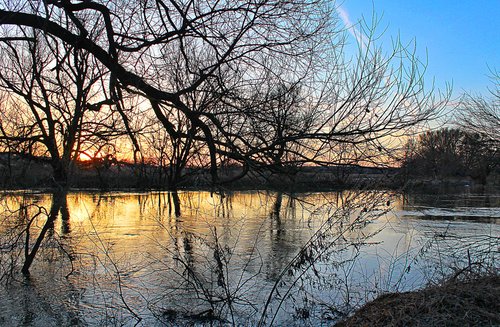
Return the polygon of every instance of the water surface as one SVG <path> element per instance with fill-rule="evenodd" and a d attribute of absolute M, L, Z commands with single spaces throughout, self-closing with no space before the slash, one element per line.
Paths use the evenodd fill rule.
<path fill-rule="evenodd" d="M 37 326 L 80 325 L 195 325 L 226 324 L 254 325 L 261 321 L 264 325 L 275 324 L 309 325 L 328 324 L 381 293 L 415 289 L 472 263 L 495 268 L 500 234 L 500 196 L 493 194 L 402 195 L 389 192 L 340 192 L 297 194 L 249 191 L 219 195 L 206 192 L 179 192 L 180 215 L 175 214 L 174 200 L 169 193 L 104 193 L 75 192 L 67 195 L 67 213 L 59 216 L 45 238 L 27 279 L 16 273 L 22 265 L 26 226 L 32 217 L 42 212 L 31 224 L 30 245 L 34 242 L 45 221 L 43 214 L 51 205 L 51 194 L 27 192 L 2 194 L 1 253 L 0 324 Z"/>

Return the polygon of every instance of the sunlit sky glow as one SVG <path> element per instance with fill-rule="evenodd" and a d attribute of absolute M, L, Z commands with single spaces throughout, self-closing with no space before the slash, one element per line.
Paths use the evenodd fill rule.
<path fill-rule="evenodd" d="M 344 0 L 337 11 L 344 24 L 359 21 L 362 17 L 370 21 L 374 11 L 381 21 L 378 30 L 386 32 L 380 40 L 383 47 L 391 48 L 391 39 L 400 35 L 401 39 L 405 43 L 415 39 L 417 43 L 417 52 L 420 58 L 428 60 L 427 77 L 430 79 L 434 77 L 436 86 L 443 89 L 446 82 L 452 82 L 455 96 L 465 91 L 483 93 L 487 93 L 487 88 L 492 86 L 490 78 L 490 69 L 500 71 L 500 0 L 457 1 L 439 0 Z M 355 30 L 350 33 L 356 35 Z"/>

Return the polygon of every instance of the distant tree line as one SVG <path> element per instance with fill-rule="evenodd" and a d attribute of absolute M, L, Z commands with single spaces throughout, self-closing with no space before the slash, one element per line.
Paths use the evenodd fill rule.
<path fill-rule="evenodd" d="M 476 94 L 467 93 L 463 95 L 453 117 L 453 126 L 425 132 L 415 138 L 411 138 L 407 144 L 403 162 L 403 171 L 412 176 L 443 177 L 470 177 L 483 184 L 487 182 L 488 177 L 492 174 L 498 174 L 500 167 L 500 76 L 497 72 L 493 72 L 492 77 L 493 86 L 487 96 Z"/>
<path fill-rule="evenodd" d="M 408 143 L 404 163 L 402 169 L 411 176 L 444 177 L 470 177 L 484 184 L 489 175 L 499 168 L 500 155 L 498 151 L 497 146 L 482 134 L 455 128 L 445 128 L 434 131 L 427 131 Z"/>

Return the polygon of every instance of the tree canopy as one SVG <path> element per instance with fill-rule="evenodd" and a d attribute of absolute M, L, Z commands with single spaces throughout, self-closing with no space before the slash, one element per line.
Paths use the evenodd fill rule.
<path fill-rule="evenodd" d="M 135 160 L 144 160 L 146 131 L 153 125 L 144 126 L 146 121 L 163 129 L 170 142 L 168 152 L 171 163 L 182 169 L 188 160 L 209 165 L 213 183 L 219 183 L 218 169 L 223 162 L 243 166 L 243 171 L 267 169 L 278 170 L 303 164 L 329 164 L 376 163 L 381 157 L 390 158 L 390 138 L 409 134 L 436 114 L 446 104 L 446 97 L 437 96 L 424 86 L 425 65 L 415 57 L 414 47 L 395 42 L 392 51 L 384 51 L 375 44 L 377 36 L 375 28 L 362 22 L 356 27 L 363 36 L 354 43 L 348 43 L 349 28 L 342 25 L 335 11 L 336 4 L 325 0 L 204 1 L 200 0 L 170 1 L 94 1 L 46 0 L 42 1 L 3 1 L 0 6 L 0 37 L 2 57 L 7 56 L 2 71 L 4 92 L 17 93 L 21 106 L 29 107 L 37 128 L 25 130 L 26 135 L 4 128 L 0 137 L 5 141 L 40 142 L 55 160 L 78 157 L 82 135 L 107 136 L 127 133 L 132 145 Z M 61 134 L 49 133 L 41 139 L 37 135 L 46 128 L 51 129 L 51 121 L 61 121 L 64 111 L 70 122 L 69 129 L 73 131 L 72 141 L 54 142 L 67 133 L 68 127 L 60 128 Z M 73 99 L 54 105 L 44 86 L 51 79 L 58 80 L 62 98 L 67 92 Z M 106 118 L 91 132 L 87 126 L 88 122 L 95 122 L 96 112 Z M 34 81 L 20 92 L 18 85 L 27 75 Z M 69 148 L 61 155 L 50 148 Z M 3 105 L 2 112 L 10 112 L 14 106 Z M 45 116 L 37 116 L 41 109 Z M 67 76 L 61 80 L 63 70 Z"/>

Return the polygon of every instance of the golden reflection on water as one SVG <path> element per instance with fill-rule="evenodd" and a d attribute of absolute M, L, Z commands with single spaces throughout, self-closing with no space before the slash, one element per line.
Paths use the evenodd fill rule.
<path fill-rule="evenodd" d="M 346 219 L 344 211 L 340 214 L 334 210 L 341 208 L 349 208 L 348 219 L 354 219 L 362 212 L 379 208 L 387 210 L 386 199 L 390 199 L 390 206 L 400 207 L 399 201 L 394 195 L 381 192 L 350 192 L 301 194 L 297 196 L 286 195 L 274 192 L 235 192 L 222 195 L 208 192 L 179 192 L 181 216 L 176 217 L 171 193 L 163 192 L 131 193 L 94 193 L 76 192 L 67 194 L 67 205 L 69 213 L 69 220 L 57 219 L 53 229 L 65 238 L 74 251 L 79 253 L 92 252 L 112 253 L 115 257 L 132 256 L 142 257 L 146 254 L 158 253 L 160 247 L 169 250 L 178 244 L 184 244 L 189 237 L 199 237 L 209 242 L 220 242 L 225 246 L 232 248 L 241 255 L 252 253 L 257 249 L 260 254 L 280 266 L 285 264 L 329 217 L 339 215 L 338 220 Z M 49 210 L 51 203 L 51 194 L 15 194 L 3 197 L 3 206 L 13 213 L 21 206 L 30 204 L 27 216 L 33 215 L 41 207 Z M 362 235 L 355 229 L 346 233 L 346 238 L 355 239 L 375 232 L 380 227 L 369 224 L 363 228 Z M 42 215 L 36 222 L 39 229 L 44 221 Z M 391 215 L 384 215 L 389 219 L 393 219 Z M 32 237 L 36 237 L 36 233 L 32 233 Z M 0 228 L 6 228 L 4 223 Z"/>
<path fill-rule="evenodd" d="M 93 310 L 101 305 L 108 310 L 106 297 L 111 296 L 116 301 L 121 301 L 116 292 L 118 275 L 126 291 L 126 302 L 139 312 L 152 303 L 159 308 L 170 308 L 173 302 L 181 302 L 189 309 L 199 300 L 199 293 L 180 287 L 186 280 L 186 267 L 192 270 L 201 281 L 206 282 L 213 293 L 218 291 L 216 258 L 223 257 L 227 270 L 225 277 L 231 291 L 248 297 L 257 304 L 264 303 L 270 288 L 280 273 L 291 269 L 290 262 L 296 262 L 302 246 L 315 237 L 318 230 L 324 233 L 325 238 L 316 238 L 320 250 L 333 241 L 331 256 L 320 257 L 317 267 L 328 280 L 334 280 L 338 274 L 349 273 L 349 284 L 337 285 L 335 293 L 318 284 L 333 304 L 335 296 L 341 296 L 338 287 L 355 288 L 354 282 L 364 284 L 365 289 L 374 289 L 384 283 L 384 289 L 391 289 L 406 273 L 405 268 L 421 245 L 417 241 L 431 239 L 436 232 L 449 229 L 451 224 L 403 218 L 401 213 L 411 209 L 411 204 L 422 205 L 415 199 L 409 199 L 393 193 L 380 191 L 364 192 L 353 191 L 289 195 L 275 192 L 261 191 L 234 192 L 222 195 L 208 192 L 178 192 L 181 214 L 177 216 L 172 194 L 167 192 L 121 193 L 117 192 L 107 193 L 72 192 L 66 196 L 69 219 L 59 215 L 45 241 L 45 248 L 35 260 L 32 275 L 45 280 L 40 285 L 49 297 L 56 292 L 69 294 L 67 289 L 53 290 L 51 286 L 56 279 L 69 285 L 70 294 L 76 288 L 84 307 L 77 310 Z M 23 232 L 31 218 L 38 212 L 48 212 L 52 203 L 51 194 L 23 193 L 1 194 L 0 241 L 17 239 L 21 246 L 12 250 L 0 243 L 0 270 L 7 261 L 1 256 L 18 255 L 22 259 Z M 476 229 L 478 233 L 484 233 L 486 229 L 498 236 L 498 228 L 481 225 L 458 225 L 454 227 L 457 234 Z M 360 244 L 358 260 L 344 267 L 336 264 L 353 255 L 355 251 L 337 251 L 350 244 Z M 32 223 L 30 245 L 34 242 L 47 217 L 42 214 Z"/>
<path fill-rule="evenodd" d="M 258 256 L 270 276 L 280 272 L 319 229 L 340 245 L 366 241 L 379 245 L 365 250 L 380 253 L 387 252 L 389 257 L 408 250 L 415 245 L 415 240 L 424 235 L 420 227 L 416 228 L 413 221 L 402 219 L 398 213 L 406 208 L 408 201 L 395 193 L 378 191 L 366 192 L 352 191 L 290 195 L 265 191 L 232 192 L 223 195 L 214 193 L 186 191 L 179 194 L 181 216 L 176 216 L 171 193 L 165 192 L 153 192 L 135 193 L 120 192 L 102 193 L 74 192 L 67 194 L 68 220 L 57 218 L 53 230 L 70 253 L 79 254 L 81 269 L 94 263 L 95 257 L 107 257 L 127 266 L 135 266 L 138 272 L 145 274 L 157 268 L 151 266 L 151 261 L 171 266 L 174 256 L 198 256 L 198 261 L 204 256 L 210 256 L 216 243 L 231 250 L 235 255 L 231 260 L 243 262 L 249 256 Z M 50 210 L 51 194 L 28 194 L 16 193 L 2 195 L 3 216 L 0 232 L 4 233 L 13 226 L 22 227 L 41 207 Z M 31 238 L 32 245 L 45 220 L 42 214 L 33 224 Z M 347 228 L 361 215 L 367 215 L 358 228 Z M 23 219 L 15 210 L 27 206 L 27 213 Z M 39 261 L 35 260 L 35 265 L 41 265 Z M 329 221 L 331 225 L 322 225 Z M 336 239 L 342 233 L 342 239 Z"/>
<path fill-rule="evenodd" d="M 209 192 L 178 192 L 181 205 L 181 216 L 175 218 L 169 193 L 163 192 L 137 193 L 104 193 L 100 194 L 83 192 L 69 193 L 67 199 L 71 225 L 90 230 L 102 226 L 118 231 L 125 228 L 140 229 L 159 223 L 174 222 L 181 225 L 185 230 L 197 231 L 206 230 L 206 226 L 219 225 L 230 226 L 243 220 L 258 225 L 271 216 L 284 220 L 293 220 L 306 221 L 313 218 L 320 219 L 323 212 L 314 211 L 326 204 L 331 208 L 340 207 L 349 198 L 358 202 L 374 200 L 374 197 L 367 198 L 359 196 L 361 193 L 316 193 L 293 196 L 272 192 L 236 192 L 223 195 L 214 194 Z M 14 212 L 24 205 L 33 205 L 28 208 L 31 214 L 42 207 L 48 210 L 51 204 L 51 194 L 19 194 L 3 195 L 2 202 L 4 209 L 4 216 L 8 211 Z M 397 209 L 401 207 L 400 199 L 390 194 L 390 205 Z"/>

